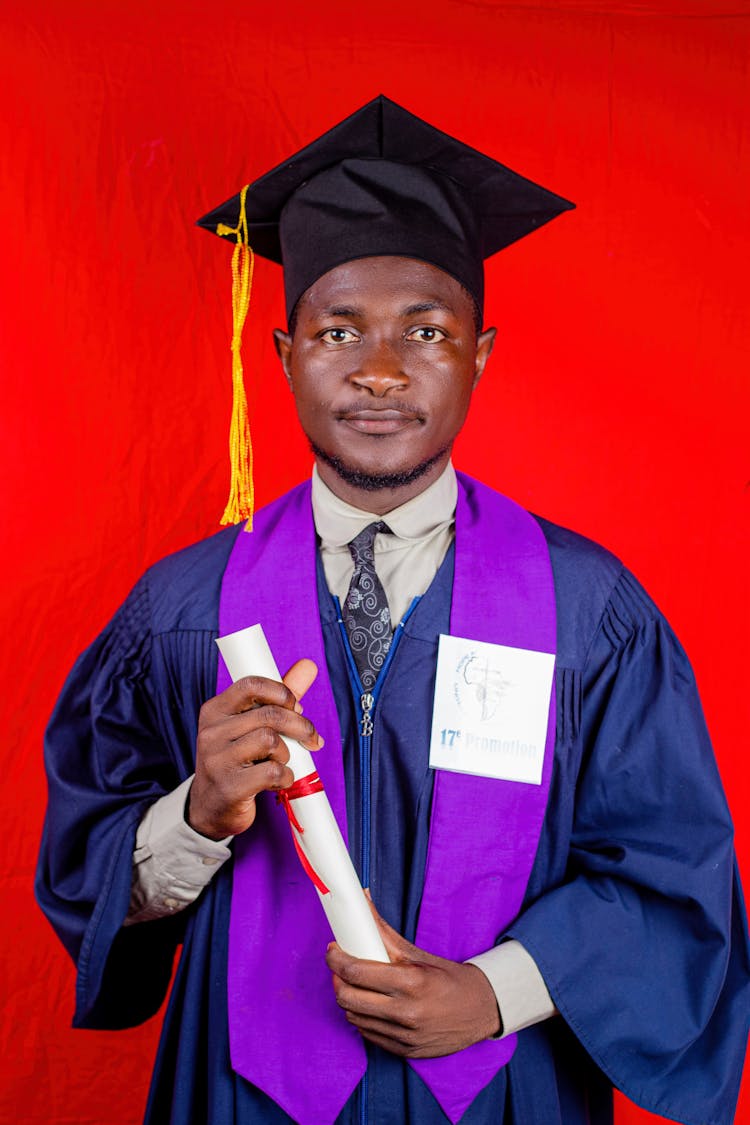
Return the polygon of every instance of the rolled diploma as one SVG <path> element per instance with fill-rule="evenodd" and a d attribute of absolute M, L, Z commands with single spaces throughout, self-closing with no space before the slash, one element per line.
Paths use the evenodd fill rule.
<path fill-rule="evenodd" d="M 330 892 L 324 895 L 316 889 L 336 940 L 343 950 L 354 956 L 387 963 L 389 959 L 326 794 L 322 791 L 290 800 L 295 815 L 304 832 L 300 834 L 290 827 L 312 867 Z M 279 681 L 281 677 L 261 626 L 259 624 L 219 638 L 216 642 L 233 681 L 249 675 L 256 675 Z M 296 741 L 282 737 L 290 753 L 289 765 L 296 781 L 317 771 L 313 756 Z"/>

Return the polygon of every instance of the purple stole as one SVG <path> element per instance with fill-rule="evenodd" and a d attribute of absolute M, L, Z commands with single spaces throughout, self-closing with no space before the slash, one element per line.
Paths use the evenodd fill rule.
<path fill-rule="evenodd" d="M 337 1006 L 324 955 L 332 936 L 316 894 L 295 853 L 286 815 L 264 794 L 254 827 L 234 841 L 235 860 L 229 937 L 228 988 L 231 1061 L 235 1070 L 271 1097 L 300 1125 L 328 1125 L 334 1121 L 366 1071 L 366 1055 L 362 1040 Z M 435 771 L 426 872 L 415 943 L 433 954 L 460 961 L 491 948 L 520 910 L 538 844 L 549 791 L 555 736 L 555 693 L 553 685 L 541 786 Z M 347 823 L 339 720 L 327 670 L 316 591 L 316 542 L 308 482 L 263 509 L 256 517 L 254 533 L 238 535 L 223 578 L 218 619 L 221 635 L 261 622 L 281 672 L 304 655 L 314 660 L 320 672 L 304 704 L 327 743 L 314 759 L 345 840 Z M 537 521 L 511 501 L 460 473 L 450 633 L 460 637 L 555 653 L 556 617 L 553 578 L 547 545 Z M 516 1035 L 483 1042 L 447 1057 L 410 1061 L 452 1122 L 457 1122 L 473 1100 L 514 1053 Z M 217 691 L 225 690 L 231 680 L 220 658 Z"/>

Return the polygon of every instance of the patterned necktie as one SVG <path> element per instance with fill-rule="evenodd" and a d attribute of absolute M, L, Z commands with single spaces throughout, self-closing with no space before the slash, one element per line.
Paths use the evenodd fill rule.
<path fill-rule="evenodd" d="M 374 568 L 374 538 L 379 533 L 390 533 L 390 529 L 382 520 L 369 525 L 348 544 L 354 564 L 354 571 L 343 609 L 343 617 L 355 661 L 363 687 L 367 692 L 374 686 L 385 659 L 392 640 L 390 612 L 385 592 Z"/>

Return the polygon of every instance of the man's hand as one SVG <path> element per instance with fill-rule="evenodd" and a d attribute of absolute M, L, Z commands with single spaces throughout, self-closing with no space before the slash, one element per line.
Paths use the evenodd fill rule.
<path fill-rule="evenodd" d="M 202 835 L 219 840 L 245 831 L 255 819 L 255 798 L 262 790 L 277 790 L 288 787 L 295 779 L 287 765 L 289 753 L 279 735 L 294 739 L 310 750 L 318 750 L 323 744 L 312 723 L 302 716 L 299 701 L 317 676 L 317 668 L 311 660 L 301 660 L 291 668 L 280 682 L 260 677 L 246 677 L 206 702 L 200 711 L 197 741 L 195 777 L 190 792 L 187 815 L 188 823 Z"/>
<path fill-rule="evenodd" d="M 405 941 L 372 908 L 392 964 L 384 964 L 355 958 L 345 953 L 334 942 L 328 948 L 327 963 L 332 972 L 337 1003 L 346 1011 L 348 1020 L 357 1027 L 365 1039 L 397 1055 L 413 1058 L 435 1057 L 453 1053 L 500 1031 L 500 1018 L 495 995 L 485 974 L 475 965 L 458 963 L 432 955 Z"/>

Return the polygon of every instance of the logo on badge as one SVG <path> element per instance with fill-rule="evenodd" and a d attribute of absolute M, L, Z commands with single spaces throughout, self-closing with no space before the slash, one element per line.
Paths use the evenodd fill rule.
<path fill-rule="evenodd" d="M 494 718 L 508 692 L 514 687 L 513 682 L 505 678 L 499 665 L 488 654 L 471 651 L 463 656 L 456 667 L 454 682 L 454 693 L 457 704 L 465 714 L 482 722 L 488 722 Z"/>

